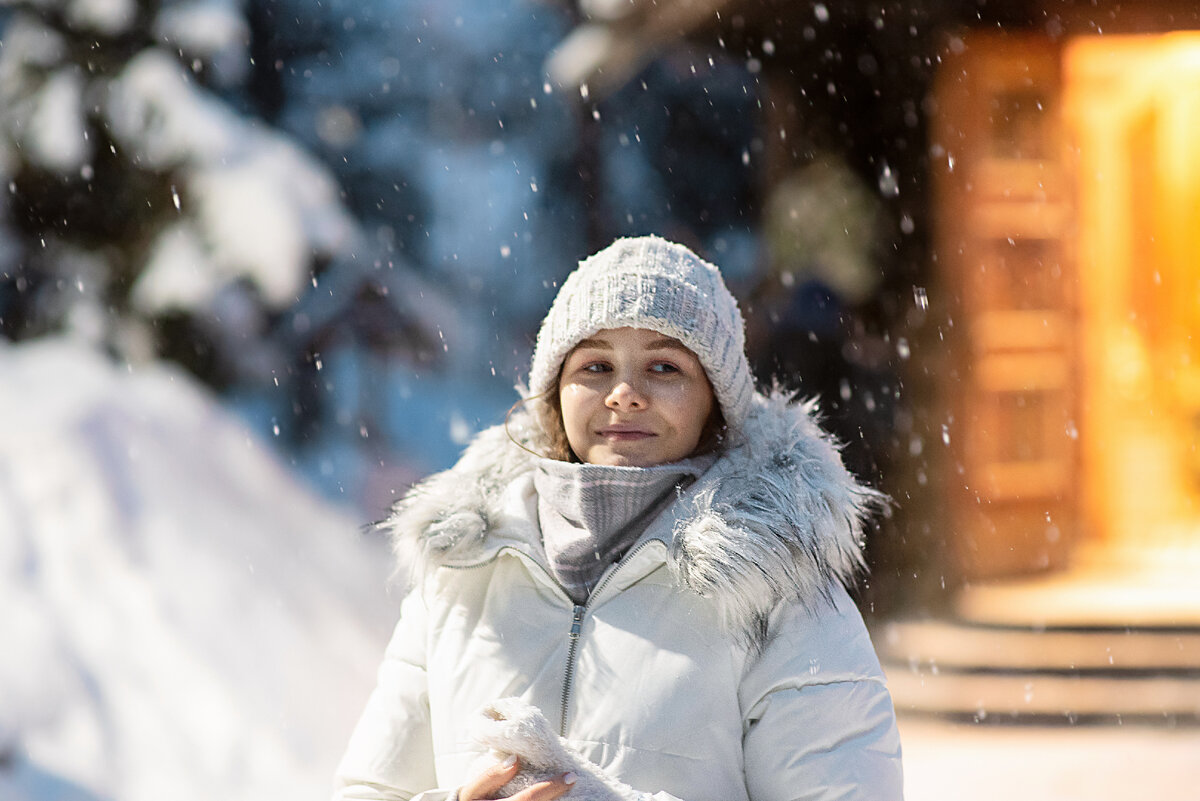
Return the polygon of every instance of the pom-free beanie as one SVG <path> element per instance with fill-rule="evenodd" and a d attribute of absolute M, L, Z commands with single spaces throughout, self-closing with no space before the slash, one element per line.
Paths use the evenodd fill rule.
<path fill-rule="evenodd" d="M 528 390 L 534 396 L 552 391 L 565 356 L 580 342 L 602 330 L 624 327 L 650 329 L 679 340 L 700 359 L 728 425 L 739 430 L 750 408 L 755 389 L 745 350 L 744 322 L 736 302 L 716 268 L 685 247 L 655 236 L 620 239 L 581 262 L 577 269 L 567 277 L 542 324 L 536 343 Z"/>

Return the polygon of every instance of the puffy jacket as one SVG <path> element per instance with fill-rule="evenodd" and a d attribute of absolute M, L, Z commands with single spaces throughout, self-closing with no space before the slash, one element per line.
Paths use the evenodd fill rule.
<path fill-rule="evenodd" d="M 861 616 L 844 589 L 860 566 L 861 518 L 879 496 L 855 482 L 805 408 L 779 395 L 757 399 L 753 416 L 715 464 L 651 524 L 622 560 L 604 575 L 584 607 L 573 604 L 547 569 L 538 534 L 532 472 L 538 460 L 499 427 L 482 433 L 454 468 L 417 485 L 387 524 L 417 572 L 371 696 L 337 773 L 337 799 L 438 799 L 463 782 L 481 750 L 469 737 L 470 721 L 480 706 L 514 694 L 538 706 L 576 749 L 625 783 L 662 801 L 901 799 L 900 746 L 891 699 Z M 510 432 L 523 445 L 538 445 L 536 428 L 518 417 Z"/>

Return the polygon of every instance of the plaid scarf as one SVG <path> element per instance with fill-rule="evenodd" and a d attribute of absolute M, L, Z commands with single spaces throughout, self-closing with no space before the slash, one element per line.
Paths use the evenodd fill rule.
<path fill-rule="evenodd" d="M 542 459 L 533 477 L 538 495 L 539 524 L 551 572 L 575 603 L 584 604 L 600 577 L 610 565 L 618 561 L 657 515 L 716 460 L 714 455 L 707 455 L 664 465 L 645 468 L 581 464 Z"/>

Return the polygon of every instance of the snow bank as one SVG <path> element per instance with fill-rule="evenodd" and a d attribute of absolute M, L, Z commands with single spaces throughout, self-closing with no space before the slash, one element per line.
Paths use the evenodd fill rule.
<path fill-rule="evenodd" d="M 7 346 L 0 340 L 0 678 L 0 797 L 10 801 L 55 798 L 196 801 L 328 798 L 332 771 L 369 690 L 398 601 L 384 593 L 388 562 L 385 546 L 358 533 L 357 522 L 323 506 L 184 374 L 160 366 L 129 373 L 66 341 Z"/>

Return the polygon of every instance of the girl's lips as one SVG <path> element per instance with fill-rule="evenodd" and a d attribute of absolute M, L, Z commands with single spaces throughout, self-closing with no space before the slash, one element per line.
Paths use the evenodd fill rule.
<path fill-rule="evenodd" d="M 614 427 L 599 430 L 600 435 L 607 439 L 619 441 L 628 441 L 645 439 L 655 435 L 651 432 L 639 429 L 629 428 Z"/>

